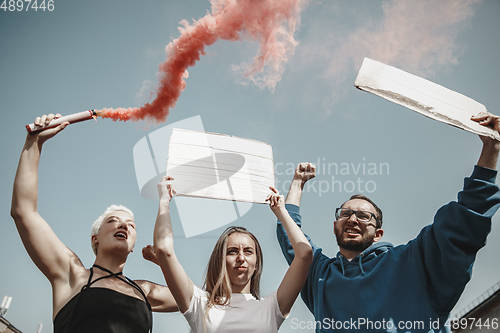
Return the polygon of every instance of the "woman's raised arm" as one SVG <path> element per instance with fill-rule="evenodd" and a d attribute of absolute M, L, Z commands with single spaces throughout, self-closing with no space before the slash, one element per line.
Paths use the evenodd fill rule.
<path fill-rule="evenodd" d="M 281 222 L 287 233 L 295 254 L 294 258 L 283 279 L 277 291 L 277 298 L 281 313 L 286 317 L 288 315 L 306 280 L 313 257 L 313 252 L 311 246 L 301 230 L 293 220 L 285 208 L 285 201 L 284 196 L 280 195 L 274 187 L 269 188 L 275 193 L 268 195 L 267 201 L 269 201 L 271 209 L 276 216 Z"/>
<path fill-rule="evenodd" d="M 23 243 L 29 255 L 35 264 L 53 285 L 62 279 L 68 279 L 71 262 L 80 262 L 75 254 L 68 249 L 58 238 L 48 224 L 40 215 L 37 210 L 38 190 L 38 169 L 42 146 L 45 142 L 66 127 L 68 123 L 66 122 L 57 127 L 33 134 L 28 134 L 21 155 L 14 183 L 11 209 L 11 213 Z M 53 119 L 61 115 L 52 115 L 37 117 L 35 124 L 49 123 Z"/>
<path fill-rule="evenodd" d="M 151 261 L 156 262 L 160 265 L 167 284 L 173 296 L 177 303 L 179 310 L 183 313 L 188 310 L 193 294 L 193 284 L 175 255 L 174 247 L 172 226 L 170 216 L 169 204 L 172 197 L 175 192 L 168 182 L 174 178 L 165 176 L 158 185 L 160 200 L 158 213 L 154 230 L 154 251 L 156 255 L 156 259 Z"/>

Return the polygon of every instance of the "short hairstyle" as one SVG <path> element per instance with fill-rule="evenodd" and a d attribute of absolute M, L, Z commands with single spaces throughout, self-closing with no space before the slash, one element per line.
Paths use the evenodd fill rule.
<path fill-rule="evenodd" d="M 111 213 L 115 211 L 122 211 L 126 212 L 132 216 L 134 219 L 134 215 L 132 211 L 126 207 L 121 205 L 111 205 L 106 209 L 102 215 L 98 217 L 96 221 L 93 223 L 91 231 L 91 237 L 98 234 L 99 230 L 103 223 L 106 217 Z M 97 249 L 96 245 L 91 242 L 92 249 L 95 255 L 97 255 Z"/>
<path fill-rule="evenodd" d="M 356 195 L 352 195 L 349 200 L 345 201 L 341 206 L 341 209 L 344 205 L 344 204 L 351 200 L 357 199 L 364 200 L 368 202 L 375 208 L 377 220 L 377 228 L 381 228 L 382 227 L 383 217 L 382 210 L 369 198 L 361 194 L 354 194 Z"/>

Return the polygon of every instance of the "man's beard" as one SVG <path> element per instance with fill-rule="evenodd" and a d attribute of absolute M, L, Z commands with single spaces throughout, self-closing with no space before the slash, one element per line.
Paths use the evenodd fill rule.
<path fill-rule="evenodd" d="M 374 243 L 375 234 L 371 235 L 366 233 L 363 235 L 361 240 L 355 240 L 342 238 L 342 236 L 337 233 L 336 236 L 338 246 L 347 250 L 355 251 L 359 251 L 362 252 Z"/>

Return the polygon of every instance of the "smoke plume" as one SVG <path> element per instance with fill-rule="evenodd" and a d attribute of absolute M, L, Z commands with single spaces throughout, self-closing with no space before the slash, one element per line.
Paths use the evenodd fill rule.
<path fill-rule="evenodd" d="M 327 75 L 335 76 L 344 71 L 351 59 L 357 69 L 365 56 L 403 69 L 424 77 L 434 76 L 436 69 L 458 64 L 458 56 L 464 51 L 456 42 L 467 21 L 474 13 L 473 5 L 480 0 L 442 0 L 438 1 L 428 0 L 415 1 L 411 0 L 391 1 L 382 3 L 384 15 L 383 21 L 378 23 L 368 21 L 364 26 L 360 26 L 344 40 L 337 44 Z"/>
<path fill-rule="evenodd" d="M 211 12 L 191 24 L 185 20 L 181 21 L 180 36 L 166 46 L 167 60 L 159 66 L 159 84 L 154 101 L 137 108 L 120 108 L 114 109 L 106 108 L 100 111 L 101 117 L 124 121 L 152 120 L 157 123 L 165 122 L 170 111 L 175 105 L 186 85 L 187 69 L 195 65 L 205 53 L 205 47 L 210 46 L 220 39 L 231 41 L 236 41 L 244 38 L 259 42 L 259 49 L 257 54 L 250 65 L 242 64 L 246 78 L 262 88 L 268 88 L 272 91 L 281 77 L 286 62 L 293 53 L 298 43 L 293 36 L 298 23 L 302 4 L 305 0 L 211 0 Z"/>
<path fill-rule="evenodd" d="M 432 78 L 438 73 L 450 71 L 459 63 L 460 56 L 466 52 L 466 46 L 461 41 L 462 34 L 471 26 L 471 20 L 481 0 L 384 0 L 386 1 L 346 2 L 316 2 L 309 7 L 309 13 L 315 11 L 315 20 L 308 20 L 303 32 L 301 46 L 295 59 L 301 65 L 290 67 L 293 71 L 309 77 L 307 94 L 304 94 L 304 108 L 319 100 L 322 100 L 322 110 L 327 116 L 334 111 L 350 115 L 353 111 L 344 111 L 336 106 L 338 102 L 345 99 L 353 88 L 353 84 L 364 57 L 370 58 L 425 78 Z M 315 77 L 310 76 L 315 72 L 320 73 Z"/>

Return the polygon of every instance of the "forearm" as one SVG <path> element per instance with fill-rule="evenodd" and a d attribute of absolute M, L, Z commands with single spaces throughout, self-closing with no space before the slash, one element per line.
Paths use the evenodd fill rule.
<path fill-rule="evenodd" d="M 38 168 L 42 146 L 39 136 L 30 134 L 27 138 L 20 159 L 14 182 L 12 199 L 11 214 L 14 219 L 18 231 L 24 245 L 29 255 L 35 264 L 48 279 L 53 283 L 56 279 L 61 280 L 68 278 L 71 264 L 75 262 L 76 255 L 71 251 L 61 242 L 47 223 L 39 214 L 37 210 L 38 186 Z"/>
<path fill-rule="evenodd" d="M 312 259 L 312 249 L 310 244 L 308 240 L 300 228 L 291 217 L 287 210 L 284 207 L 276 212 L 276 216 L 282 224 L 285 230 L 293 250 L 295 258 L 300 257 L 298 258 Z"/>
<path fill-rule="evenodd" d="M 473 171 L 470 177 L 465 178 L 463 190 L 458 193 L 458 203 L 462 206 L 474 212 L 474 215 L 480 215 L 487 218 L 491 218 L 496 211 L 497 206 L 500 202 L 500 191 L 496 183 L 497 170 L 476 166 Z M 469 226 L 474 227 L 474 223 L 472 221 Z"/>
<path fill-rule="evenodd" d="M 166 255 L 168 256 L 174 254 L 173 235 L 173 231 L 170 216 L 169 200 L 160 200 L 159 208 L 155 226 L 154 231 L 154 247 L 157 254 L 162 255 Z"/>
<path fill-rule="evenodd" d="M 294 177 L 291 183 L 289 191 L 287 195 L 285 203 L 288 204 L 292 204 L 300 207 L 300 203 L 303 190 L 305 183 L 303 180 L 298 179 Z"/>
<path fill-rule="evenodd" d="M 12 199 L 11 214 L 15 219 L 25 214 L 36 212 L 37 208 L 38 190 L 38 169 L 42 146 L 35 136 L 28 135 L 21 154 L 14 182 Z"/>
<path fill-rule="evenodd" d="M 160 200 L 159 209 L 154 231 L 154 246 L 157 256 L 158 262 L 161 268 L 167 284 L 181 312 L 185 312 L 188 308 L 193 294 L 193 285 L 176 256 L 174 250 L 172 224 L 171 224 L 169 204 L 170 197 L 160 195 Z"/>
<path fill-rule="evenodd" d="M 300 292 L 306 280 L 310 266 L 313 260 L 313 253 L 312 248 L 306 237 L 285 208 L 283 206 L 275 211 L 276 216 L 280 221 L 286 232 L 294 253 L 292 261 L 288 259 L 290 266 L 277 291 L 277 297 L 280 310 L 284 317 L 288 315 L 292 306 Z"/>
<path fill-rule="evenodd" d="M 483 147 L 477 164 L 479 166 L 491 169 L 496 170 L 497 166 L 498 157 L 500 148 L 500 142 L 495 140 L 490 140 L 483 143 Z"/>

